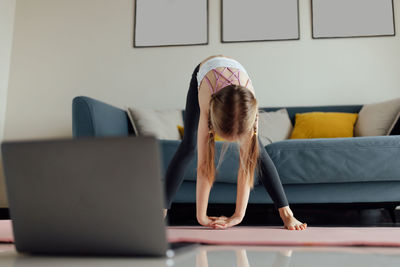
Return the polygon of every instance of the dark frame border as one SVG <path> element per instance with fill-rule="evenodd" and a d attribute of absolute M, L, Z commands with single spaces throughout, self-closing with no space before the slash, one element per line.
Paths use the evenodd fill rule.
<path fill-rule="evenodd" d="M 394 1 L 392 0 L 392 9 L 393 27 L 393 34 L 388 34 L 390 35 L 385 34 L 381 35 L 368 35 L 344 36 L 324 37 L 315 37 L 314 32 L 314 11 L 313 4 L 314 0 L 311 0 L 311 21 L 312 35 L 312 39 L 329 39 L 348 38 L 357 38 L 376 37 L 391 37 L 396 36 L 395 16 L 394 11 Z"/>
<path fill-rule="evenodd" d="M 134 5 L 134 14 L 133 23 L 134 21 L 133 28 L 133 47 L 136 48 L 143 48 L 162 47 L 169 47 L 188 46 L 207 45 L 209 44 L 209 0 L 203 0 L 206 1 L 207 23 L 207 40 L 205 43 L 187 44 L 183 44 L 163 45 L 158 45 L 140 46 L 136 45 L 136 29 L 137 1 L 139 0 L 134 0 L 135 4 Z"/>
<path fill-rule="evenodd" d="M 297 38 L 283 39 L 269 39 L 257 40 L 253 40 L 233 41 L 224 41 L 223 36 L 223 4 L 224 0 L 221 0 L 221 5 L 220 12 L 221 18 L 220 22 L 221 32 L 221 43 L 235 43 L 254 42 L 262 42 L 281 41 L 289 41 L 300 40 L 300 19 L 299 4 L 299 0 L 295 1 L 297 2 L 297 16 L 298 32 L 298 36 Z"/>

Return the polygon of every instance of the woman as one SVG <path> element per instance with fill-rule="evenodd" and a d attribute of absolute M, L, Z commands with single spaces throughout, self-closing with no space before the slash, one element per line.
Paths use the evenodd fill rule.
<path fill-rule="evenodd" d="M 246 71 L 240 63 L 233 59 L 221 55 L 209 57 L 200 63 L 194 70 L 187 95 L 184 124 L 184 134 L 183 139 L 168 167 L 165 179 L 166 204 L 169 209 L 172 200 L 183 180 L 183 176 L 189 163 L 193 159 L 197 145 L 198 158 L 196 190 L 196 218 L 201 225 L 219 229 L 231 227 L 240 223 L 244 217 L 248 201 L 250 190 L 253 186 L 254 174 L 257 165 L 259 177 L 274 202 L 286 229 L 293 230 L 305 230 L 308 225 L 297 220 L 289 207 L 279 176 L 273 163 L 260 141 L 257 134 L 258 126 L 258 104 L 251 81 Z M 240 161 L 238 175 L 237 200 L 235 213 L 229 218 L 224 216 L 216 217 L 210 217 L 206 215 L 210 190 L 215 178 L 214 154 L 215 144 L 214 138 L 216 133 L 229 142 L 237 141 L 240 146 Z M 164 209 L 164 217 L 168 210 Z"/>

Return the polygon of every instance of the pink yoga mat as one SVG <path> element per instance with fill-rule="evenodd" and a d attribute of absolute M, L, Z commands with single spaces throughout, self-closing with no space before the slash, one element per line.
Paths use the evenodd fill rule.
<path fill-rule="evenodd" d="M 12 225 L 10 220 L 0 220 L 0 242 L 5 243 L 11 243 L 14 241 L 12 229 Z"/>
<path fill-rule="evenodd" d="M 239 226 L 222 230 L 215 230 L 202 227 L 194 227 L 189 226 L 185 227 L 169 227 L 168 232 L 168 240 L 171 242 L 182 242 L 187 241 L 218 245 L 270 245 L 293 246 L 385 246 L 400 247 L 400 228 L 383 227 L 309 227 L 304 231 L 287 230 L 282 227 L 257 227 Z"/>
<path fill-rule="evenodd" d="M 307 230 L 301 231 L 287 230 L 282 227 L 260 227 L 238 226 L 222 230 L 216 230 L 199 226 L 170 226 L 167 230 L 167 234 L 169 242 L 197 242 L 206 244 L 223 245 L 258 245 L 305 246 L 383 246 L 400 247 L 400 228 L 386 227 L 308 227 Z M 11 221 L 7 220 L 0 220 L 0 242 L 7 243 L 13 242 L 13 238 Z"/>

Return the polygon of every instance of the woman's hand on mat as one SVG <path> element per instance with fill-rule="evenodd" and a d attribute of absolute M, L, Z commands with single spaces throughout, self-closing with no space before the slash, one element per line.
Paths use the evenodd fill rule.
<path fill-rule="evenodd" d="M 199 223 L 200 224 L 204 226 L 209 227 L 216 229 L 219 229 L 224 228 L 225 224 L 225 222 L 222 218 L 218 217 L 215 217 L 203 216 L 199 218 L 199 216 L 197 219 Z"/>
<path fill-rule="evenodd" d="M 225 229 L 229 227 L 232 227 L 236 225 L 241 223 L 243 219 L 243 217 L 234 214 L 233 216 L 229 217 L 229 218 L 225 216 L 215 217 L 209 217 L 213 219 L 214 219 L 214 224 L 217 224 L 217 226 L 213 228 L 218 229 Z"/>
<path fill-rule="evenodd" d="M 230 217 L 225 219 L 225 226 L 222 228 L 225 228 L 232 227 L 241 223 L 243 219 L 243 217 L 238 215 L 235 215 L 235 214 Z"/>

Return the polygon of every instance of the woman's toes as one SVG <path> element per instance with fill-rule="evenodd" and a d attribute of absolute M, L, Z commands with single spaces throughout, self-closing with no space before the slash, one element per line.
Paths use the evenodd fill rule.
<path fill-rule="evenodd" d="M 290 225 L 286 228 L 289 230 L 295 230 L 295 227 L 292 225 Z"/>

